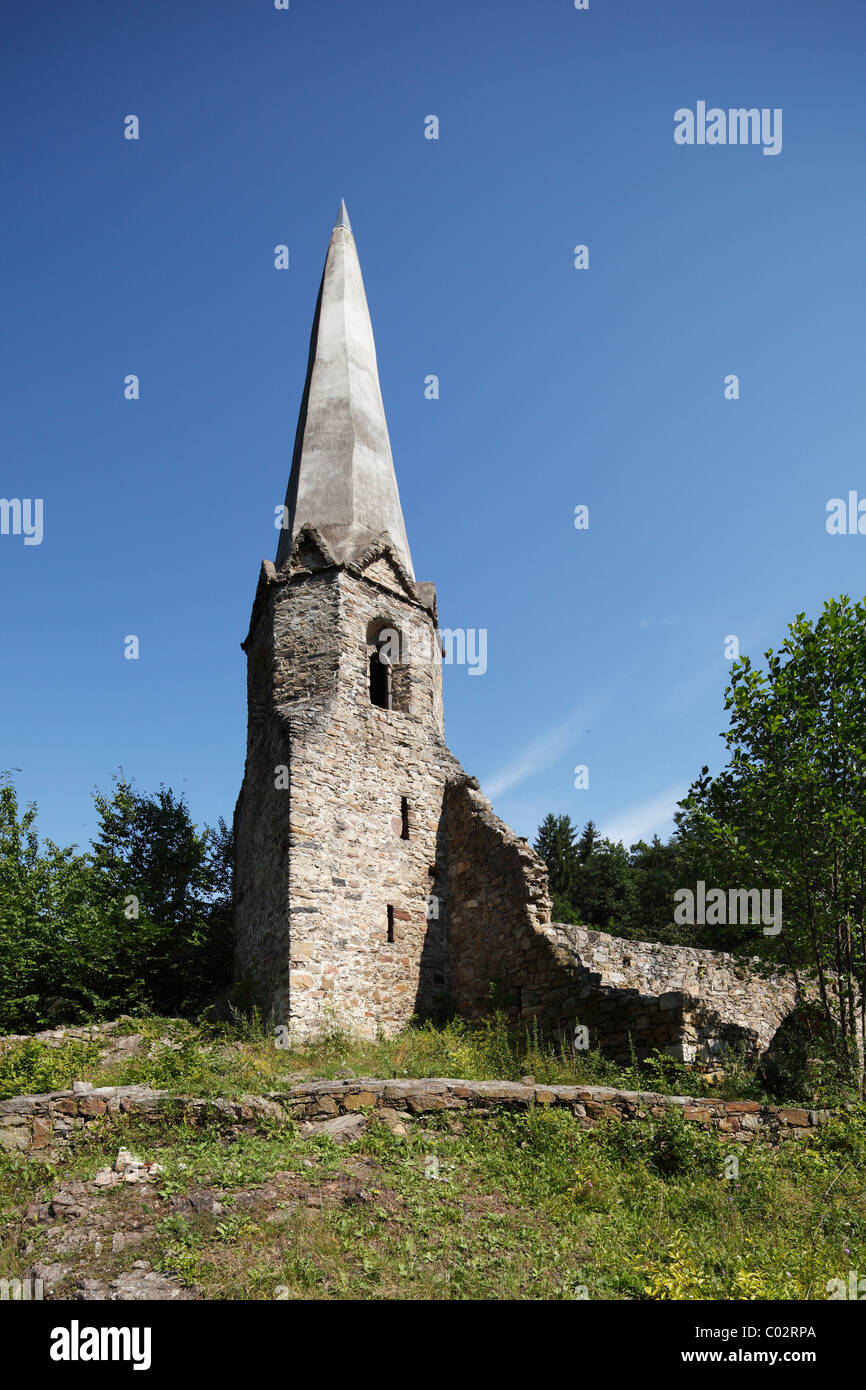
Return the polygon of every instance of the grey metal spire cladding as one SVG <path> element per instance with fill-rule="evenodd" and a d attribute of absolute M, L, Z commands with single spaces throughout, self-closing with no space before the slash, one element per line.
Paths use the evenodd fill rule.
<path fill-rule="evenodd" d="M 415 578 L 400 503 L 379 379 L 374 340 L 358 256 L 345 205 L 341 199 L 337 222 L 332 232 L 314 318 L 305 386 L 298 423 L 286 502 L 288 526 L 281 532 L 276 561 L 278 568 L 288 560 L 294 539 L 304 526 L 314 527 L 321 533 L 338 563 L 349 563 L 384 532 L 410 575 Z"/>

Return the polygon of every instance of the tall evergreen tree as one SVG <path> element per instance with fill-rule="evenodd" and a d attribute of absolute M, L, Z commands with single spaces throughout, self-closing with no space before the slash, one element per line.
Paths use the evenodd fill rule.
<path fill-rule="evenodd" d="M 572 905 L 581 923 L 600 930 L 622 934 L 634 913 L 634 889 L 627 852 L 622 844 L 600 837 L 592 821 L 586 823 L 577 847 L 578 869 L 571 895 Z"/>
<path fill-rule="evenodd" d="M 549 885 L 553 906 L 554 921 L 576 922 L 572 898 L 577 870 L 577 857 L 575 843 L 576 829 L 567 815 L 557 817 L 550 813 L 539 827 L 534 847 L 548 869 Z"/>

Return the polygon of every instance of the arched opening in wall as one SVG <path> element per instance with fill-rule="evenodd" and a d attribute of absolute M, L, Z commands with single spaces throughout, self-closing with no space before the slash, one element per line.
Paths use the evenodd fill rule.
<path fill-rule="evenodd" d="M 838 1046 L 839 1040 L 829 1031 L 823 1011 L 818 1000 L 800 1000 L 780 1022 L 766 1050 L 759 1059 L 757 1073 L 762 1083 L 773 1097 L 780 1099 L 813 1094 L 817 1086 L 856 1089 L 855 1071 L 843 1059 Z"/>
<path fill-rule="evenodd" d="M 402 796 L 401 801 L 401 838 L 404 840 L 409 840 L 409 807 L 408 798 Z"/>
<path fill-rule="evenodd" d="M 392 621 L 385 619 L 377 619 L 368 626 L 367 643 L 370 703 L 380 708 L 406 712 L 409 706 L 409 670 L 403 635 Z"/>

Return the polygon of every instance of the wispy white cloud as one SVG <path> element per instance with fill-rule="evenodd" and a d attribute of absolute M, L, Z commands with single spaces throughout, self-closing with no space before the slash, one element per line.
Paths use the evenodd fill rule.
<path fill-rule="evenodd" d="M 679 716 L 689 712 L 695 704 L 709 693 L 713 694 L 714 709 L 718 710 L 723 704 L 724 691 L 730 680 L 732 662 L 724 656 L 724 644 L 729 637 L 720 630 L 716 640 L 718 644 L 717 655 L 706 663 L 700 665 L 690 660 L 680 660 L 679 669 L 684 673 L 681 679 L 671 686 L 661 703 L 659 712 L 667 716 Z M 740 654 L 748 654 L 761 665 L 760 658 L 763 654 L 762 633 L 751 629 L 738 633 Z"/>
<path fill-rule="evenodd" d="M 530 743 L 498 772 L 483 781 L 483 790 L 491 800 L 532 776 L 550 767 L 591 726 L 601 707 L 601 700 L 580 705 L 559 724 Z"/>
<path fill-rule="evenodd" d="M 639 625 L 641 629 L 661 627 L 669 627 L 678 625 L 682 619 L 677 615 L 662 615 L 660 616 L 648 616 L 642 617 L 639 621 Z"/>
<path fill-rule="evenodd" d="M 686 784 L 678 783 L 670 786 L 656 796 L 630 806 L 600 827 L 601 835 L 615 842 L 622 841 L 626 848 L 641 839 L 648 840 L 657 833 L 663 836 L 673 830 L 673 818 L 677 803 L 688 791 Z"/>

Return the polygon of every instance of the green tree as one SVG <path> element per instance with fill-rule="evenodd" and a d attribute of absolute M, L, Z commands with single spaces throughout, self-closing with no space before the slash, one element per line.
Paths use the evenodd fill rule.
<path fill-rule="evenodd" d="M 164 786 L 153 796 L 142 795 L 126 780 L 118 777 L 111 797 L 96 793 L 94 798 L 100 821 L 98 837 L 93 841 L 94 895 L 104 919 L 112 924 L 115 940 L 114 965 L 118 977 L 125 980 L 131 997 L 159 1011 L 184 1013 L 204 1005 L 217 986 L 227 980 L 231 966 L 231 834 L 222 820 L 218 831 L 196 828 L 183 798 Z"/>
<path fill-rule="evenodd" d="M 589 820 L 585 825 L 577 845 L 577 857 L 580 864 L 585 864 L 597 850 L 601 843 L 601 838 L 593 821 Z"/>
<path fill-rule="evenodd" d="M 31 805 L 24 812 L 20 812 L 16 790 L 5 773 L 0 786 L 0 960 L 3 964 L 0 977 L 0 1026 L 7 1030 L 25 1029 L 34 1006 L 33 992 L 41 953 L 38 932 L 40 909 L 40 876 L 38 835 L 35 829 L 36 807 Z"/>
<path fill-rule="evenodd" d="M 580 922 L 606 932 L 621 934 L 634 915 L 635 894 L 628 854 L 623 845 L 600 836 L 591 820 L 586 824 L 577 847 L 578 867 L 572 895 L 572 902 Z"/>
<path fill-rule="evenodd" d="M 778 652 L 766 652 L 767 671 L 756 670 L 746 656 L 734 664 L 725 698 L 731 726 L 723 736 L 729 756 L 725 770 L 713 779 L 705 766 L 682 805 L 677 822 L 684 837 L 703 857 L 704 875 L 723 885 L 782 889 L 783 919 L 781 935 L 766 935 L 756 924 L 753 937 L 754 952 L 816 978 L 825 1028 L 845 1062 L 852 1063 L 865 1034 L 866 954 L 864 935 L 866 884 L 866 605 L 843 596 L 827 602 L 815 623 L 798 614 Z"/>
<path fill-rule="evenodd" d="M 34 804 L 21 813 L 15 788 L 7 776 L 0 781 L 0 1027 L 13 1031 L 27 1031 L 68 1019 L 77 1020 L 99 1010 L 103 1002 L 96 983 L 94 963 L 101 959 L 105 946 L 99 919 L 92 902 L 90 868 L 87 857 L 47 841 L 40 852 Z"/>
<path fill-rule="evenodd" d="M 567 815 L 557 817 L 550 813 L 539 827 L 534 845 L 535 850 L 543 860 L 548 870 L 549 885 L 553 906 L 552 910 L 553 920 L 574 924 L 579 920 L 574 913 L 573 894 L 577 871 L 577 856 L 575 844 L 576 829 Z"/>
<path fill-rule="evenodd" d="M 634 915 L 634 890 L 628 856 L 623 846 L 601 837 L 592 821 L 588 820 L 578 840 L 576 829 L 568 816 L 556 817 L 550 813 L 540 825 L 534 847 L 548 867 L 554 921 L 586 925 L 602 930 L 622 934 Z"/>
<path fill-rule="evenodd" d="M 680 923 L 674 921 L 675 895 L 682 888 L 694 888 L 705 867 L 699 847 L 694 846 L 677 834 L 664 842 L 656 835 L 648 845 L 644 840 L 631 845 L 629 857 L 634 896 L 632 916 L 626 920 L 622 934 L 633 939 L 719 950 L 734 951 L 744 945 L 751 948 L 754 934 L 753 929 Z"/>
<path fill-rule="evenodd" d="M 152 798 L 138 793 L 128 781 L 117 779 L 112 796 L 95 795 L 101 825 L 90 854 L 38 840 L 35 805 L 21 811 L 12 781 L 4 777 L 0 787 L 0 1031 L 31 1031 L 62 1022 L 75 1022 L 138 1011 L 190 1013 L 206 1005 L 230 978 L 232 942 L 231 902 L 233 849 L 231 832 L 221 819 L 218 829 L 197 830 L 182 799 L 164 787 Z"/>

